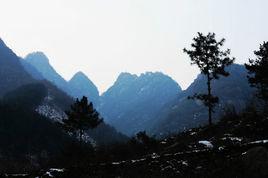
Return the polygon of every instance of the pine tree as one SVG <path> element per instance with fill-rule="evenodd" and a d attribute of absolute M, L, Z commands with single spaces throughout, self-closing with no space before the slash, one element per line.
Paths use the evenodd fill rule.
<path fill-rule="evenodd" d="M 89 104 L 87 97 L 83 96 L 81 100 L 79 102 L 78 98 L 76 101 L 71 107 L 70 111 L 66 111 L 68 118 L 63 120 L 64 126 L 65 129 L 69 132 L 71 132 L 75 134 L 78 133 L 80 143 L 82 142 L 82 138 L 86 130 L 96 128 L 99 124 L 103 122 L 103 119 L 100 117 L 98 112 L 93 108 L 93 104 L 90 102 Z"/>
<path fill-rule="evenodd" d="M 212 123 L 212 113 L 215 106 L 219 101 L 218 97 L 212 95 L 211 88 L 211 82 L 215 79 L 219 79 L 219 75 L 227 77 L 229 74 L 225 69 L 225 67 L 231 65 L 235 59 L 229 57 L 230 53 L 230 48 L 224 51 L 220 49 L 224 45 L 225 39 L 218 41 L 215 38 L 215 33 L 209 33 L 206 36 L 199 32 L 197 36 L 192 40 L 195 41 L 191 44 L 192 50 L 183 49 L 183 51 L 188 54 L 191 60 L 191 64 L 194 65 L 194 64 L 198 66 L 202 74 L 206 76 L 207 80 L 207 94 L 196 94 L 188 98 L 201 100 L 208 109 L 208 117 L 209 125 L 213 124 Z"/>
<path fill-rule="evenodd" d="M 261 99 L 265 102 L 265 107 L 267 107 L 268 105 L 268 42 L 263 42 L 263 44 L 261 44 L 259 49 L 258 51 L 254 51 L 255 56 L 256 54 L 256 58 L 255 60 L 251 59 L 249 59 L 249 64 L 245 64 L 246 69 L 247 69 L 249 74 L 248 76 L 248 80 L 252 87 L 255 87 L 257 90 L 257 97 Z"/>

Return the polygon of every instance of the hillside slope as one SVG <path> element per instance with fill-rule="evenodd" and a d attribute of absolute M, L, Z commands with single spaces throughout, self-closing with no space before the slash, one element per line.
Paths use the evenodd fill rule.
<path fill-rule="evenodd" d="M 20 63 L 18 59 L 18 57 L 12 50 L 8 48 L 1 38 L 0 39 L 0 97 L 1 97 L 8 92 L 14 89 L 23 85 L 28 84 L 34 81 L 30 75 L 26 72 L 25 72 L 23 67 Z"/>
<path fill-rule="evenodd" d="M 155 119 L 159 122 L 155 122 L 152 127 L 151 132 L 158 135 L 165 135 L 171 133 L 175 133 L 181 131 L 185 129 L 202 125 L 207 123 L 207 108 L 204 107 L 202 101 L 190 100 L 187 98 L 197 93 L 207 93 L 206 88 L 206 78 L 202 75 L 198 75 L 194 82 L 184 91 L 179 94 L 174 100 L 162 108 L 158 114 L 159 119 Z M 237 111 L 241 111 L 250 101 L 253 95 L 253 89 L 249 85 L 247 79 L 247 72 L 244 66 L 235 64 L 227 68 L 227 71 L 229 71 L 230 75 L 229 77 L 222 77 L 218 80 L 214 80 L 212 83 L 212 93 L 220 98 L 220 102 L 215 109 L 215 113 L 213 115 L 213 122 L 217 121 L 220 116 L 223 112 L 226 107 L 234 107 Z"/>

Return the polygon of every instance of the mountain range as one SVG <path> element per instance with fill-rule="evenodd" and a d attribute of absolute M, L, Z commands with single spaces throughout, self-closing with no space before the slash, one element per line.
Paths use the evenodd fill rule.
<path fill-rule="evenodd" d="M 0 96 L 21 86 L 38 81 L 42 83 L 48 88 L 48 94 L 36 110 L 44 116 L 57 120 L 60 117 L 64 117 L 64 112 L 72 102 L 74 98 L 80 98 L 86 95 L 104 118 L 106 122 L 119 131 L 129 136 L 136 134 L 137 132 L 145 130 L 151 134 L 160 135 L 164 135 L 184 130 L 184 129 L 201 125 L 206 124 L 207 113 L 206 109 L 201 102 L 187 99 L 195 93 L 206 92 L 206 80 L 204 76 L 200 74 L 186 90 L 182 91 L 181 87 L 170 77 L 160 72 L 147 72 L 140 75 L 136 75 L 128 73 L 121 73 L 113 85 L 107 91 L 100 95 L 98 89 L 90 79 L 82 72 L 77 72 L 70 81 L 67 81 L 50 65 L 49 60 L 43 52 L 35 52 L 27 55 L 24 60 L 15 55 L 1 40 L 0 51 L 0 73 L 1 83 Z M 245 107 L 251 98 L 253 91 L 248 84 L 246 76 L 247 72 L 243 65 L 234 64 L 226 69 L 231 73 L 229 77 L 212 82 L 212 92 L 220 98 L 220 102 L 215 111 L 214 118 L 215 121 L 223 113 L 225 108 L 233 106 L 238 111 Z M 100 131 L 95 132 L 100 134 Z"/>
<path fill-rule="evenodd" d="M 113 85 L 105 92 L 100 96 L 97 88 L 91 80 L 82 72 L 78 72 L 72 77 L 70 81 L 67 81 L 57 73 L 55 69 L 50 65 L 49 60 L 43 52 L 35 52 L 26 56 L 23 62 L 29 64 L 24 68 L 35 78 L 43 78 L 49 81 L 70 96 L 74 98 L 80 98 L 83 96 L 87 96 L 104 118 L 106 122 L 113 126 L 119 131 L 130 136 L 133 135 L 142 130 L 148 130 L 155 117 L 155 115 L 163 106 L 169 102 L 181 92 L 181 88 L 175 81 L 165 74 L 158 72 L 153 73 L 149 72 L 142 74 L 139 76 L 128 73 L 121 73 Z M 40 73 L 42 77 L 37 74 Z"/>
<path fill-rule="evenodd" d="M 33 53 L 40 58 L 34 60 L 33 55 L 28 55 L 27 61 L 19 57 L 10 49 L 5 44 L 1 39 L 0 42 L 0 102 L 7 103 L 11 102 L 15 110 L 17 107 L 24 108 L 14 115 L 13 119 L 22 120 L 17 122 L 23 122 L 24 117 L 19 117 L 21 112 L 21 116 L 26 108 L 30 115 L 34 115 L 38 118 L 47 118 L 47 124 L 54 128 L 54 123 L 59 122 L 66 117 L 65 111 L 69 109 L 74 100 L 68 93 L 63 91 L 62 87 L 67 86 L 70 84 L 65 85 L 64 79 L 58 75 L 52 67 L 48 65 L 48 61 L 44 54 L 40 53 Z M 127 137 L 118 132 L 112 127 L 104 123 L 93 132 L 89 130 L 88 135 L 98 144 L 105 144 L 123 141 L 127 139 Z M 27 133 L 34 133 L 34 130 L 40 131 L 32 125 L 28 127 Z M 3 127 L 8 126 L 9 119 L 5 121 L 7 122 L 1 126 Z M 9 116 L 0 114 L 2 120 L 3 119 Z M 8 128 L 2 128 L 2 130 L 8 130 Z M 38 67 L 31 65 L 35 63 Z M 19 125 L 14 125 L 14 127 L 19 127 Z M 102 133 L 106 133 L 105 138 Z M 16 129 L 21 130 L 21 127 Z M 30 60 L 32 64 L 28 62 Z M 44 91 L 41 94 L 40 91 Z M 33 119 L 38 121 L 38 119 Z M 38 123 L 36 123 L 39 127 Z"/>
<path fill-rule="evenodd" d="M 66 81 L 62 76 L 58 74 L 54 68 L 50 65 L 49 60 L 45 54 L 41 52 L 36 52 L 29 54 L 25 57 L 25 61 L 22 62 L 32 66 L 25 69 L 32 74 L 31 75 L 35 78 L 40 78 L 36 73 L 36 71 L 38 71 L 44 79 L 48 80 L 60 89 L 70 96 L 74 98 L 80 98 L 83 96 L 87 96 L 91 102 L 95 105 L 98 105 L 99 93 L 98 89 L 97 88 L 93 83 L 86 75 L 81 72 L 76 73 L 72 78 L 70 81 Z M 32 67 L 36 69 L 34 70 L 29 68 L 31 68 Z"/>
<path fill-rule="evenodd" d="M 100 98 L 100 105 L 99 110 L 103 115 L 107 122 L 112 125 L 120 131 L 128 135 L 133 135 L 140 131 L 147 130 L 150 126 L 153 121 L 156 117 L 157 112 L 159 112 L 163 106 L 175 98 L 181 91 L 180 87 L 173 79 L 162 73 L 158 72 L 154 73 L 148 72 L 139 76 L 128 73 L 124 73 L 120 74 L 114 85 L 107 90 Z"/>

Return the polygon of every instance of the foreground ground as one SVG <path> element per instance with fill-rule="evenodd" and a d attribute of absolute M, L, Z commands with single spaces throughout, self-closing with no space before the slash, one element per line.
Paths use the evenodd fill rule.
<path fill-rule="evenodd" d="M 29 177 L 106 177 L 183 177 L 196 178 L 194 177 L 215 178 L 250 177 L 263 178 L 268 177 L 268 120 L 266 116 L 259 115 L 254 112 L 248 112 L 241 115 L 230 113 L 226 116 L 218 123 L 210 127 L 202 127 L 188 130 L 177 135 L 171 136 L 163 140 L 157 142 L 157 149 L 148 149 L 148 153 L 143 155 L 138 156 L 127 159 L 106 161 L 101 161 L 87 164 L 86 166 L 73 166 L 57 169 L 53 168 L 39 171 L 31 174 L 19 175 L 2 175 L 6 177 L 22 176 Z"/>

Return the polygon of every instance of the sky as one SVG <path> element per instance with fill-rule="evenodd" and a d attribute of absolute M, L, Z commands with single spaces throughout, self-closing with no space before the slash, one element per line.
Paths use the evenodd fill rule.
<path fill-rule="evenodd" d="M 215 31 L 217 39 L 226 38 L 225 48 L 230 48 L 232 56 L 236 57 L 236 62 L 242 64 L 248 61 L 248 57 L 253 57 L 253 51 L 258 49 L 260 43 L 268 40 L 268 25 L 267 21 L 268 13 L 267 9 L 268 5 L 268 0 L 0 0 L 0 36 L 17 55 L 24 57 L 29 53 L 36 51 L 42 51 L 49 57 L 51 65 L 68 81 L 76 72 L 83 71 L 97 86 L 101 93 L 112 85 L 121 72 L 127 72 L 138 74 L 148 71 L 160 71 L 172 77 L 184 90 L 194 80 L 199 72 L 198 68 L 190 65 L 190 58 L 181 50 L 185 47 L 189 48 L 193 38 L 199 32 L 206 33 Z"/>

